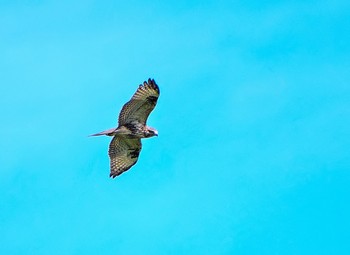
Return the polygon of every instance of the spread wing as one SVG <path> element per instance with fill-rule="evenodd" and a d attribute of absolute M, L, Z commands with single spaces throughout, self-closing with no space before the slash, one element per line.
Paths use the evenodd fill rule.
<path fill-rule="evenodd" d="M 131 139 L 124 137 L 118 136 L 114 136 L 109 146 L 110 168 L 110 177 L 115 177 L 128 170 L 137 162 L 139 154 L 141 150 L 142 146 L 140 139 Z"/>
<path fill-rule="evenodd" d="M 153 79 L 148 79 L 148 82 L 144 81 L 137 90 L 134 94 L 130 101 L 125 104 L 122 109 L 119 116 L 119 125 L 124 125 L 128 123 L 137 122 L 142 123 L 140 124 L 146 125 L 147 118 L 156 105 L 160 92 L 158 86 Z"/>

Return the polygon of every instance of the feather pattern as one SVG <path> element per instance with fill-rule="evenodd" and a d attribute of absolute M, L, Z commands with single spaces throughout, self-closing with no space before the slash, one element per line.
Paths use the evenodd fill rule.
<path fill-rule="evenodd" d="M 123 107 L 120 113 L 118 121 L 119 121 L 119 126 L 135 122 L 139 123 L 143 125 L 146 125 L 147 118 L 156 105 L 158 98 L 160 94 L 159 88 L 153 79 L 148 79 L 148 82 L 145 81 L 143 84 L 139 85 L 139 87 L 130 100 Z"/>
<path fill-rule="evenodd" d="M 114 136 L 109 146 L 110 168 L 110 177 L 115 177 L 126 171 L 132 167 L 137 162 L 139 154 L 142 148 L 141 139 L 132 139 L 121 136 Z"/>

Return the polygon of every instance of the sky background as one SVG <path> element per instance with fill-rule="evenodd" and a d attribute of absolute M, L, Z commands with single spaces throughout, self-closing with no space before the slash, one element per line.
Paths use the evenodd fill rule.
<path fill-rule="evenodd" d="M 0 133 L 0 254 L 350 254 L 350 156 L 350 1 L 159 1 L 155 0 L 141 1 L 38 1 L 0 1 Z M 129 100 L 139 84 L 151 76 L 159 85 L 161 93 L 157 106 L 148 119 L 148 124 L 158 129 L 160 137 L 144 140 L 138 164 L 116 179 L 109 179 L 108 145 L 111 137 L 87 137 L 92 134 L 115 126 L 121 106 Z"/>

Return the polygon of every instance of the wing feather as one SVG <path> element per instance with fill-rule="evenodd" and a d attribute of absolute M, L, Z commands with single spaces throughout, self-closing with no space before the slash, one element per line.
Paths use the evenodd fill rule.
<path fill-rule="evenodd" d="M 110 177 L 115 177 L 126 171 L 132 167 L 137 162 L 139 154 L 141 150 L 142 146 L 140 139 L 131 139 L 126 137 L 120 136 L 114 136 L 109 146 L 110 168 Z"/>
<path fill-rule="evenodd" d="M 153 79 L 148 79 L 148 82 L 144 81 L 139 87 L 130 100 L 123 107 L 120 113 L 118 121 L 120 126 L 125 124 L 134 122 L 138 122 L 144 125 L 146 125 L 147 118 L 156 105 L 160 92 L 158 86 Z"/>

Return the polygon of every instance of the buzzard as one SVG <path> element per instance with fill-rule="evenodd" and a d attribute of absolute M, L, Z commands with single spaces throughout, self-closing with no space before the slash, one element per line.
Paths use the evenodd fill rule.
<path fill-rule="evenodd" d="M 130 100 L 123 106 L 118 118 L 118 127 L 110 129 L 91 135 L 92 136 L 99 136 L 101 135 L 114 136 L 109 146 L 109 150 L 108 152 L 110 160 L 110 177 L 114 178 L 131 168 L 137 161 L 142 147 L 141 140 L 143 138 L 148 138 L 154 136 L 158 136 L 157 130 L 146 125 L 147 118 L 156 105 L 160 93 L 159 88 L 154 79 L 148 79 L 148 82 L 144 81 L 138 88 Z"/>

